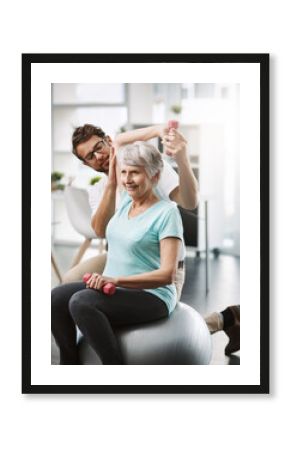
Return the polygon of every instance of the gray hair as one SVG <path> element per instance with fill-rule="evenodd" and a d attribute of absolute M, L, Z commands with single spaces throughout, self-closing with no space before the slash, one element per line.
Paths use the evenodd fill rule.
<path fill-rule="evenodd" d="M 160 153 L 157 148 L 152 145 L 142 141 L 136 141 L 138 142 L 121 147 L 117 152 L 117 160 L 120 165 L 139 166 L 143 166 L 148 176 L 151 178 L 162 171 L 164 164 Z"/>

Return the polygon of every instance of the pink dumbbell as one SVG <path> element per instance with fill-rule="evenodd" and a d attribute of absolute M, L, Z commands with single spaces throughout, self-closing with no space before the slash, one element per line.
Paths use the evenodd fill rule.
<path fill-rule="evenodd" d="M 174 128 L 172 129 L 177 129 L 179 126 L 179 122 L 175 120 L 169 120 L 168 123 L 168 128 L 170 129 Z M 168 156 L 172 156 L 172 153 L 171 152 L 167 150 L 166 153 Z"/>
<path fill-rule="evenodd" d="M 179 126 L 179 122 L 175 120 L 169 120 L 168 122 L 168 126 L 169 130 L 171 128 L 177 129 Z"/>
<path fill-rule="evenodd" d="M 107 295 L 111 295 L 115 294 L 116 288 L 116 286 L 112 283 L 108 282 L 110 283 L 105 284 L 102 289 L 103 293 Z M 91 275 L 91 273 L 85 273 L 83 277 L 83 282 L 86 283 L 90 279 Z"/>

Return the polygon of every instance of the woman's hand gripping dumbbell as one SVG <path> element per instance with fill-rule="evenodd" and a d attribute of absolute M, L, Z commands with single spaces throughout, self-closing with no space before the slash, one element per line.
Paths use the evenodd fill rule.
<path fill-rule="evenodd" d="M 101 289 L 104 294 L 108 295 L 112 295 L 115 293 L 116 289 L 116 287 L 114 283 L 108 282 Z M 88 282 L 91 278 L 93 274 L 89 273 L 85 273 L 83 277 L 83 281 L 84 283 L 88 283 Z"/>

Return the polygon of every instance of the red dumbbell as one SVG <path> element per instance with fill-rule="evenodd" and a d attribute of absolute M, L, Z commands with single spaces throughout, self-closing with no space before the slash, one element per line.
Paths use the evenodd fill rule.
<path fill-rule="evenodd" d="M 169 130 L 171 128 L 177 129 L 179 126 L 179 122 L 175 120 L 169 120 L 168 122 L 168 126 Z"/>
<path fill-rule="evenodd" d="M 110 283 L 105 284 L 102 289 L 103 293 L 107 295 L 111 295 L 115 294 L 116 288 L 116 287 L 113 283 L 109 282 Z M 83 282 L 86 283 L 90 279 L 91 275 L 91 273 L 85 273 L 83 277 Z"/>
<path fill-rule="evenodd" d="M 175 120 L 169 120 L 167 125 L 169 129 L 173 129 L 171 128 L 177 129 L 179 126 L 179 122 Z M 167 150 L 166 153 L 168 156 L 172 156 L 171 152 Z"/>

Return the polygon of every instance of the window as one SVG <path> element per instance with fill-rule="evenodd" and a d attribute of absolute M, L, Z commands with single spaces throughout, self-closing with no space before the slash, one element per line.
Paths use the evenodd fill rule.
<path fill-rule="evenodd" d="M 56 83 L 53 87 L 53 105 L 60 105 L 93 104 L 120 104 L 125 103 L 125 84 L 77 84 L 69 83 L 65 84 L 61 83 Z"/>

